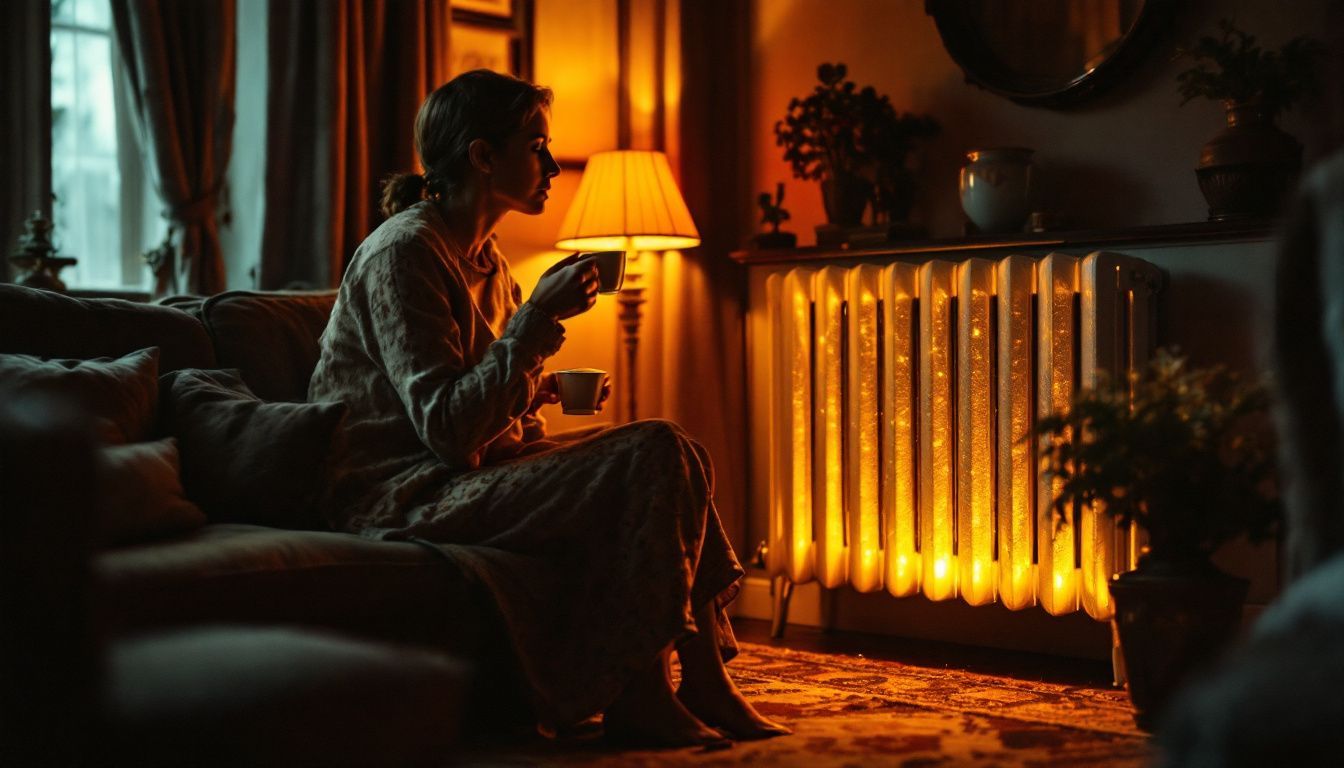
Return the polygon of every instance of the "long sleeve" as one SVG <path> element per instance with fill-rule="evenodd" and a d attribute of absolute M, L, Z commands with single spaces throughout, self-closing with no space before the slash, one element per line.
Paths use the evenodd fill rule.
<path fill-rule="evenodd" d="M 421 242 L 411 241 L 369 255 L 363 260 L 363 273 L 353 282 L 351 300 L 365 311 L 360 323 L 363 347 L 392 384 L 420 441 L 452 469 L 478 468 L 487 445 L 523 418 L 534 396 L 544 359 L 556 352 L 563 340 L 563 329 L 534 305 L 524 303 L 508 322 L 501 337 L 489 343 L 476 364 L 461 330 L 462 319 L 474 310 L 457 274 L 440 256 Z"/>

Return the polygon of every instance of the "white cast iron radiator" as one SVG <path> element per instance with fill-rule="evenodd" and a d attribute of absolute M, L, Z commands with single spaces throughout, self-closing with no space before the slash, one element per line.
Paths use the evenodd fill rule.
<path fill-rule="evenodd" d="M 1150 355 L 1160 271 L 1143 261 L 1114 253 L 1095 253 L 1083 258 L 1057 254 L 1039 258 L 1013 255 L 1003 259 L 794 269 L 768 278 L 770 345 L 770 514 L 767 565 L 776 582 L 775 632 L 782 632 L 792 584 L 816 580 L 827 588 L 849 584 L 859 591 L 886 590 L 897 597 L 922 593 L 933 601 L 958 597 L 975 606 L 997 601 L 1014 610 L 1038 604 L 1056 616 L 1083 608 L 1097 620 L 1112 615 L 1107 582 L 1111 575 L 1134 567 L 1140 545 L 1135 531 L 1118 529 L 1099 510 L 1083 508 L 1061 524 L 1052 516 L 1053 480 L 1042 475 L 1032 431 L 1036 417 L 1066 407 L 1075 388 L 1094 382 L 1099 369 L 1123 376 Z"/>

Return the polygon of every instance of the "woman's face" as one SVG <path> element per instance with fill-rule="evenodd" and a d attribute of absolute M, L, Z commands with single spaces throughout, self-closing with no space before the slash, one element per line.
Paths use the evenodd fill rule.
<path fill-rule="evenodd" d="M 549 150 L 549 116 L 545 110 L 540 110 L 518 131 L 506 139 L 494 154 L 495 161 L 492 166 L 490 190 L 495 202 L 505 209 L 532 215 L 539 214 L 544 210 L 551 179 L 561 171 Z"/>

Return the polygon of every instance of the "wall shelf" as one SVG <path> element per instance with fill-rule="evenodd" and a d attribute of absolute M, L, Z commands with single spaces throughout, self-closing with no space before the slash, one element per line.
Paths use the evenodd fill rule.
<path fill-rule="evenodd" d="M 805 247 L 789 249 L 751 249 L 732 252 L 730 257 L 740 264 L 747 265 L 880 257 L 897 257 L 966 259 L 977 255 L 1017 251 L 1040 251 L 1078 249 L 1095 250 L 1122 247 L 1154 247 L 1174 245 L 1269 240 L 1276 236 L 1280 223 L 1278 219 L 1256 219 L 1231 222 L 1201 222 L 1106 229 L 975 236 L 899 241 L 855 248 L 838 248 Z"/>

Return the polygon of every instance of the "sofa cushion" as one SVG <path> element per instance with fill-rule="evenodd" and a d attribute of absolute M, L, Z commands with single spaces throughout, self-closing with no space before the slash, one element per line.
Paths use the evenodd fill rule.
<path fill-rule="evenodd" d="M 93 419 L 103 441 L 116 444 L 137 442 L 147 438 L 153 429 L 157 412 L 159 348 L 150 347 L 116 359 L 100 358 L 92 360 L 46 360 L 27 354 L 0 354 L 0 396 L 9 398 L 26 393 L 46 393 L 58 398 Z"/>
<path fill-rule="evenodd" d="M 499 633 L 484 591 L 471 585 L 461 571 L 434 549 L 413 543 L 371 540 L 345 533 L 283 530 L 244 524 L 211 524 L 176 540 L 102 550 L 93 559 L 96 599 L 102 625 L 113 635 L 153 628 L 210 622 L 292 624 L 332 628 L 366 636 L 431 644 L 474 655 L 488 632 Z M 489 634 L 495 643 L 500 634 Z"/>
<path fill-rule="evenodd" d="M 56 293 L 0 283 L 0 353 L 22 353 L 44 358 L 77 358 L 118 357 L 139 349 L 155 346 L 161 348 L 160 369 L 166 371 L 187 367 L 211 368 L 216 365 L 215 354 L 204 326 L 194 317 L 178 309 L 115 299 L 78 299 Z"/>
<path fill-rule="evenodd" d="M 317 292 L 262 292 L 232 291 L 210 297 L 202 308 L 203 321 L 213 340 L 220 367 L 238 369 L 253 392 L 265 401 L 305 401 L 309 382 L 320 355 L 319 339 L 325 328 L 337 295 L 335 291 Z"/>
<path fill-rule="evenodd" d="M 291 629 L 212 626 L 136 638 L 114 644 L 108 658 L 99 764 L 150 766 L 204 765 L 341 766 L 438 766 L 449 762 L 459 729 L 467 680 L 466 666 L 445 656 L 389 644 L 358 641 L 336 635 Z"/>
<path fill-rule="evenodd" d="M 99 450 L 99 480 L 101 509 L 94 540 L 103 545 L 143 541 L 182 533 L 201 527 L 207 520 L 200 508 L 186 498 L 180 477 L 178 448 L 173 437 L 154 441 L 106 447 Z"/>
<path fill-rule="evenodd" d="M 183 480 L 188 496 L 202 506 L 213 522 L 247 522 L 287 528 L 319 529 L 327 527 L 316 505 L 326 489 L 346 407 L 340 403 L 264 403 L 251 393 L 237 371 L 185 369 L 165 377 L 165 418 L 169 431 L 179 439 Z"/>

